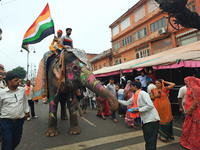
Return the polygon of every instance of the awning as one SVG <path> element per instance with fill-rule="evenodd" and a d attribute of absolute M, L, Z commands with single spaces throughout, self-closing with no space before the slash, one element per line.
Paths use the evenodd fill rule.
<path fill-rule="evenodd" d="M 151 66 L 155 68 L 156 69 L 168 69 L 184 67 L 191 67 L 189 68 L 196 67 L 200 67 L 200 41 L 193 43 L 183 46 L 175 48 L 170 49 L 144 58 L 137 59 L 127 62 L 117 65 L 109 67 L 105 67 L 99 70 L 93 72 L 96 77 L 100 77 L 118 74 L 119 74 L 121 69 L 124 73 L 132 72 L 133 69 L 137 69 L 140 70 L 145 67 L 149 67 Z"/>

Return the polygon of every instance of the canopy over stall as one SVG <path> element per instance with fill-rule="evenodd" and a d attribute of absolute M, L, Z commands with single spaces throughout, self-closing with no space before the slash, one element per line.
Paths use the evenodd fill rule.
<path fill-rule="evenodd" d="M 123 73 L 133 72 L 132 71 L 133 69 L 137 69 L 138 71 L 145 67 L 149 67 L 151 66 L 155 69 L 168 69 L 184 67 L 189 67 L 191 68 L 200 67 L 200 41 L 191 44 L 175 48 L 170 49 L 144 58 L 137 59 L 127 62 L 117 65 L 109 67 L 105 67 L 99 70 L 93 72 L 96 78 L 97 77 L 101 77 L 119 74 L 121 69 Z"/>

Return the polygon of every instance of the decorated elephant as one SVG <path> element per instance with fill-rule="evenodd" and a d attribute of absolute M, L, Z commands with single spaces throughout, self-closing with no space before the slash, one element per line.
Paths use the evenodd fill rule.
<path fill-rule="evenodd" d="M 76 96 L 75 91 L 82 88 L 82 87 L 86 87 L 98 95 L 108 100 L 109 108 L 112 110 L 118 110 L 118 102 L 115 96 L 114 96 L 101 85 L 101 83 L 96 80 L 92 72 L 87 69 L 86 61 L 84 62 L 73 53 L 75 52 L 66 51 L 61 54 L 60 58 L 56 58 L 49 63 L 48 66 L 47 78 L 48 82 L 48 98 L 52 100 L 49 103 L 49 112 L 48 127 L 46 131 L 46 136 L 53 136 L 58 135 L 57 122 L 57 109 L 59 99 L 62 105 L 64 105 L 61 109 L 61 112 L 63 108 L 63 117 L 65 117 L 65 103 L 66 101 L 69 112 L 70 116 L 70 127 L 69 134 L 80 134 L 81 130 L 78 123 L 77 116 Z"/>

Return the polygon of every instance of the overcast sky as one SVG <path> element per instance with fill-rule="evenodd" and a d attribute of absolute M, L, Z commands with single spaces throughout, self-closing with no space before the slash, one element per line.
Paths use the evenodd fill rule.
<path fill-rule="evenodd" d="M 59 28 L 64 31 L 67 27 L 71 27 L 73 29 L 71 37 L 73 40 L 74 47 L 85 50 L 88 53 L 100 53 L 107 49 L 111 48 L 111 31 L 109 25 L 111 24 L 123 14 L 136 3 L 140 0 L 0 0 L 3 2 L 0 6 L 0 28 L 3 30 L 2 39 L 0 42 L 0 64 L 4 65 L 6 71 L 8 71 L 19 66 L 26 68 L 27 60 L 27 51 L 20 52 L 23 38 L 24 34 L 36 19 L 42 11 L 48 2 L 50 7 L 51 15 L 54 21 L 55 28 L 56 32 Z M 31 45 L 29 47 L 33 46 L 36 52 L 34 55 L 32 47 L 29 59 L 30 59 L 30 65 L 38 67 L 39 62 L 43 56 L 44 53 L 49 50 L 50 44 L 53 38 L 53 35 L 50 35 L 39 43 Z"/>

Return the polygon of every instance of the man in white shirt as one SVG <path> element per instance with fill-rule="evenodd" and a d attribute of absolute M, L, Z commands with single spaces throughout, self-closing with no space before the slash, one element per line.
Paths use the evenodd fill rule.
<path fill-rule="evenodd" d="M 19 83 L 19 79 L 18 75 L 12 73 L 8 73 L 6 77 L 6 82 L 8 86 L 4 89 L 0 91 L 0 110 L 1 114 L 2 142 L 2 150 L 12 150 L 16 148 L 19 143 L 21 139 L 23 127 L 24 119 L 28 118 L 29 113 L 29 109 L 26 94 L 25 89 L 21 87 L 18 87 Z"/>
<path fill-rule="evenodd" d="M 177 98 L 178 98 L 179 106 L 180 106 L 179 111 L 184 113 L 185 109 L 184 108 L 185 101 L 185 97 L 187 89 L 186 85 L 182 87 L 179 89 L 179 90 Z"/>
<path fill-rule="evenodd" d="M 141 90 L 141 83 L 135 81 L 131 83 L 131 91 L 135 92 L 135 95 L 139 94 L 137 95 L 139 96 L 134 96 L 130 99 L 127 101 L 118 100 L 120 104 L 127 105 L 125 106 L 132 105 L 134 101 L 135 101 L 138 108 L 134 108 L 136 109 L 132 111 L 132 113 L 136 113 L 140 112 L 141 118 L 141 119 L 143 122 L 143 128 L 144 137 L 146 144 L 145 143 L 146 150 L 156 150 L 157 137 L 158 133 L 159 121 L 160 119 L 157 111 L 153 104 L 152 100 L 150 98 L 149 94 L 144 91 Z M 134 100 L 134 98 L 137 98 L 137 100 Z"/>

